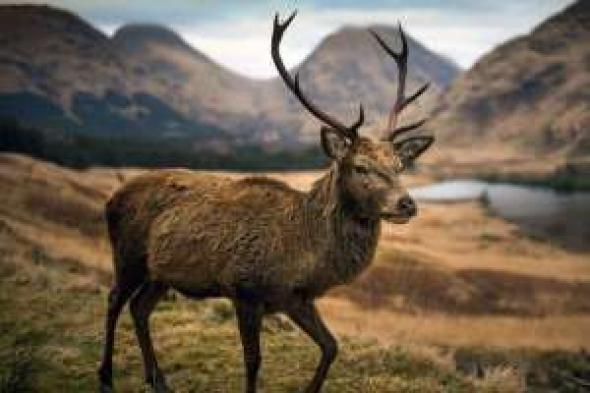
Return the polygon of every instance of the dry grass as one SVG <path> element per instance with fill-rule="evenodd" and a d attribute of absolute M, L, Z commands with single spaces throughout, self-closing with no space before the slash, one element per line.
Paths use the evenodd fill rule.
<path fill-rule="evenodd" d="M 354 284 L 334 290 L 332 294 L 355 302 L 366 308 L 387 308 L 408 313 L 427 312 L 442 312 L 457 315 L 469 314 L 474 315 L 499 314 L 525 316 L 547 316 L 590 312 L 590 282 L 570 282 L 561 280 L 482 269 L 464 269 L 456 271 L 443 270 L 434 266 L 418 262 L 412 264 L 401 255 L 394 263 L 376 266 L 360 276 Z"/>
<path fill-rule="evenodd" d="M 46 255 L 38 257 L 32 264 L 28 255 L 35 247 L 19 240 L 16 250 L 5 248 L 0 259 L 0 306 L 3 310 L 0 321 L 0 391 L 92 392 L 97 390 L 96 369 L 100 355 L 106 289 L 79 272 L 72 272 Z M 160 362 L 172 386 L 178 391 L 234 392 L 243 390 L 243 370 L 240 345 L 232 308 L 224 301 L 191 302 L 179 297 L 170 297 L 160 304 L 152 320 L 153 335 Z M 332 369 L 324 392 L 444 392 L 471 392 L 484 381 L 456 371 L 452 360 L 444 364 L 436 352 L 402 347 L 382 347 L 368 341 L 341 338 L 341 354 Z M 313 372 L 318 356 L 317 351 L 305 336 L 279 318 L 269 318 L 265 322 L 263 338 L 264 357 L 261 380 L 265 392 L 298 392 Z M 119 325 L 115 361 L 115 380 L 118 392 L 144 391 L 140 356 L 129 315 L 125 312 Z M 507 382 L 503 380 L 492 382 L 498 388 Z M 2 240 L 13 240 L 5 231 Z"/>
<path fill-rule="evenodd" d="M 590 347 L 587 333 L 590 329 L 590 314 L 557 315 L 541 317 L 521 317 L 501 315 L 458 315 L 436 312 L 421 312 L 412 314 L 384 309 L 368 309 L 357 306 L 344 299 L 325 298 L 319 303 L 322 313 L 336 331 L 352 336 L 374 338 L 385 344 L 399 344 L 406 343 L 444 345 L 459 347 L 463 346 L 493 348 L 534 348 L 542 350 L 552 350 L 556 349 L 577 350 Z"/>
<path fill-rule="evenodd" d="M 576 253 L 523 236 L 516 227 L 490 215 L 478 204 L 464 203 L 449 205 L 422 205 L 419 217 L 406 226 L 385 226 L 375 264 L 353 285 L 335 290 L 318 304 L 336 334 L 355 338 L 346 346 L 331 391 L 402 391 L 456 391 L 441 381 L 449 377 L 470 391 L 520 391 L 523 383 L 522 367 L 515 369 L 502 364 L 489 365 L 476 379 L 455 374 L 454 348 L 498 348 L 502 351 L 521 349 L 542 351 L 590 349 L 590 268 L 588 253 Z M 1 264 L 4 277 L 0 289 L 5 317 L 0 326 L 8 341 L 25 334 L 27 343 L 36 342 L 35 334 L 45 332 L 40 358 L 53 364 L 41 380 L 74 375 L 82 386 L 91 386 L 100 337 L 106 287 L 110 280 L 110 252 L 101 215 L 105 200 L 122 182 L 141 171 L 100 169 L 78 172 L 14 155 L 0 155 L 0 263 L 9 260 L 15 263 Z M 177 300 L 174 311 L 167 302 L 156 317 L 156 338 L 162 351 L 173 358 L 166 363 L 177 386 L 196 389 L 218 387 L 230 377 L 233 392 L 240 385 L 241 368 L 231 309 L 222 303 L 195 304 Z M 298 362 L 298 373 L 266 391 L 291 391 L 300 385 L 315 351 L 297 341 L 294 347 L 284 341 L 295 333 L 284 320 L 272 319 L 266 330 L 274 334 L 267 347 L 284 354 L 268 359 L 270 372 L 280 373 L 290 353 Z M 123 380 L 123 392 L 140 385 L 138 356 L 129 321 L 124 322 L 117 363 L 126 365 L 118 378 Z M 269 173 L 305 190 L 320 173 Z M 427 359 L 426 370 L 437 370 L 432 378 L 419 379 L 414 368 L 417 359 Z M 376 346 L 357 347 L 358 340 L 376 340 L 381 345 L 402 348 L 401 352 L 384 352 Z M 399 367 L 400 361 L 414 371 L 393 375 L 386 367 Z M 73 342 L 58 338 L 64 333 L 81 336 Z M 201 350 L 198 343 L 209 340 L 215 346 Z M 352 381 L 345 376 L 347 367 L 356 370 Z M 362 362 L 369 362 L 374 372 L 367 375 Z M 408 179 L 410 183 L 424 183 L 424 176 Z M 64 366 L 55 367 L 54 359 L 60 359 Z M 11 348 L 12 342 L 4 342 L 2 348 Z M 238 178 L 245 174 L 226 174 Z M 195 309 L 200 315 L 195 323 Z M 27 331 L 37 332 L 29 338 Z"/>

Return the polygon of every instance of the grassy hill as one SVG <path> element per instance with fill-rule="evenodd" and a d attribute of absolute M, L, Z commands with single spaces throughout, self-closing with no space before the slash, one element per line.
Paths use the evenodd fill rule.
<path fill-rule="evenodd" d="M 327 383 L 325 392 L 492 392 L 549 391 L 582 392 L 590 379 L 587 332 L 590 327 L 590 272 L 587 253 L 575 253 L 519 234 L 513 226 L 486 214 L 481 206 L 469 203 L 453 205 L 424 205 L 418 218 L 407 226 L 385 226 L 375 265 L 352 285 L 337 289 L 319 302 L 320 310 L 343 345 Z M 114 190 L 141 170 L 94 168 L 78 171 L 17 155 L 0 154 L 0 386 L 0 392 L 50 391 L 96 391 L 95 370 L 99 362 L 107 291 L 111 278 L 110 248 L 106 238 L 103 216 L 104 202 Z M 241 351 L 232 309 L 225 300 L 194 302 L 172 292 L 157 308 L 152 322 L 155 345 L 163 367 L 176 391 L 235 392 L 242 387 Z M 310 377 L 319 354 L 317 348 L 291 324 L 278 315 L 265 320 L 262 383 L 265 392 L 299 392 Z M 125 313 L 117 335 L 115 380 L 121 392 L 137 392 L 143 385 L 140 356 L 130 319 Z M 306 189 L 317 172 L 269 174 Z M 409 177 L 408 183 L 429 181 L 418 177 Z M 244 174 L 225 173 L 235 178 Z"/>

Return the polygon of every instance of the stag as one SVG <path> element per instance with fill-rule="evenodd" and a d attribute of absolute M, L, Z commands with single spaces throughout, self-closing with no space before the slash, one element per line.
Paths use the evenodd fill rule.
<path fill-rule="evenodd" d="M 102 391 L 112 391 L 112 359 L 116 322 L 123 307 L 130 298 L 130 310 L 143 359 L 146 380 L 156 392 L 169 391 L 155 357 L 148 325 L 149 316 L 169 287 L 191 298 L 225 297 L 231 299 L 235 308 L 246 370 L 246 392 L 256 392 L 256 382 L 261 360 L 259 340 L 262 319 L 265 314 L 280 312 L 285 314 L 321 348 L 321 358 L 306 392 L 313 393 L 320 390 L 337 352 L 337 343 L 318 313 L 313 301 L 332 287 L 350 282 L 367 268 L 374 256 L 380 232 L 381 219 L 402 225 L 417 213 L 417 207 L 399 181 L 398 175 L 434 142 L 431 136 L 407 136 L 407 132 L 422 125 L 423 121 L 396 128 L 397 120 L 402 110 L 425 91 L 427 84 L 410 96 L 405 95 L 408 47 L 400 25 L 401 53 L 393 52 L 376 32 L 371 32 L 379 44 L 395 61 L 399 67 L 397 93 L 384 136 L 378 140 L 360 136 L 358 132 L 364 121 L 364 112 L 361 104 L 357 120 L 349 127 L 321 110 L 301 92 L 298 74 L 292 77 L 281 60 L 279 48 L 283 34 L 295 16 L 294 12 L 283 24 L 275 16 L 271 48 L 272 59 L 285 84 L 308 111 L 321 121 L 321 144 L 331 163 L 326 173 L 314 183 L 309 192 L 300 192 L 279 181 L 257 177 L 235 180 L 208 174 L 198 174 L 185 170 L 162 170 L 139 176 L 122 187 L 107 203 L 106 214 L 114 258 L 114 284 L 109 294 L 103 359 L 98 372 Z"/>

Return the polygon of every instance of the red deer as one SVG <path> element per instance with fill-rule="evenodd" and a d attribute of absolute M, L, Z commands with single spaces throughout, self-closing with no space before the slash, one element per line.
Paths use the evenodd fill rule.
<path fill-rule="evenodd" d="M 261 359 L 259 341 L 262 319 L 265 314 L 283 312 L 321 348 L 321 359 L 305 392 L 319 392 L 337 352 L 337 342 L 323 323 L 313 301 L 334 286 L 350 282 L 371 264 L 379 237 L 381 220 L 403 224 L 417 213 L 417 207 L 399 182 L 398 175 L 434 142 L 431 136 L 400 137 L 424 122 L 396 128 L 397 118 L 401 111 L 427 89 L 427 84 L 409 97 L 405 96 L 408 46 L 400 26 L 402 50 L 399 54 L 391 50 L 375 32 L 371 32 L 383 49 L 393 57 L 399 68 L 396 101 L 391 110 L 387 132 L 380 141 L 358 135 L 358 130 L 364 122 L 364 112 L 361 104 L 357 121 L 348 127 L 316 107 L 301 91 L 298 76 L 292 77 L 286 69 L 279 54 L 279 46 L 284 32 L 294 18 L 294 12 L 283 24 L 275 17 L 271 48 L 272 58 L 281 77 L 303 106 L 323 123 L 320 142 L 331 163 L 329 169 L 306 193 L 295 190 L 281 182 L 265 178 L 253 177 L 236 180 L 184 170 L 161 170 L 137 177 L 118 190 L 107 204 L 106 213 L 114 257 L 114 283 L 109 296 L 103 359 L 99 371 L 102 392 L 112 390 L 112 357 L 116 322 L 123 306 L 130 298 L 130 309 L 144 362 L 146 381 L 158 392 L 169 391 L 155 357 L 147 321 L 157 303 L 170 287 L 191 298 L 225 297 L 231 299 L 235 307 L 239 331 L 243 347 L 247 393 L 254 393 Z"/>

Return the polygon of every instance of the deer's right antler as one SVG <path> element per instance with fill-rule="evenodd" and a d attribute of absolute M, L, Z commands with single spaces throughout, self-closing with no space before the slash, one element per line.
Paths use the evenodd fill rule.
<path fill-rule="evenodd" d="M 405 97 L 405 87 L 407 72 L 408 46 L 406 38 L 400 23 L 399 30 L 402 45 L 402 49 L 401 53 L 395 53 L 375 31 L 369 30 L 384 50 L 395 60 L 398 67 L 398 83 L 396 100 L 390 112 L 386 134 L 383 139 L 393 141 L 399 135 L 408 131 L 412 130 L 421 126 L 425 123 L 426 118 L 409 125 L 396 128 L 398 118 L 403 109 L 423 93 L 429 87 L 429 83 L 426 83 L 413 94 L 409 97 Z"/>
<path fill-rule="evenodd" d="M 279 49 L 280 44 L 283 34 L 296 15 L 297 11 L 294 11 L 291 15 L 284 23 L 280 23 L 278 12 L 276 15 L 274 21 L 271 45 L 271 52 L 273 61 L 280 75 L 287 86 L 295 95 L 304 107 L 316 117 L 324 123 L 328 125 L 347 138 L 351 140 L 358 138 L 357 130 L 364 123 L 364 110 L 362 104 L 360 105 L 358 118 L 350 127 L 343 124 L 336 119 L 319 109 L 310 101 L 309 101 L 301 91 L 299 83 L 299 76 L 298 72 L 293 79 L 284 65 L 280 56 Z"/>

